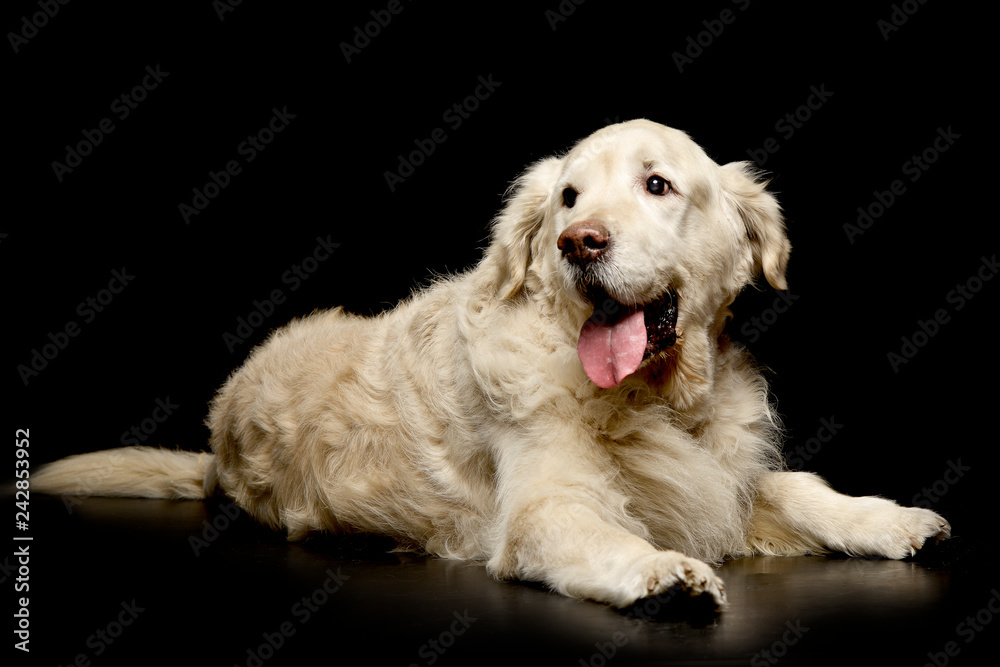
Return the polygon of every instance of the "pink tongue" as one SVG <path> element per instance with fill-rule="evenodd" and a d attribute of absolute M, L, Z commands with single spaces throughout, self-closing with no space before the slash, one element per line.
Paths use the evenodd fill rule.
<path fill-rule="evenodd" d="M 616 386 L 627 376 L 635 372 L 642 361 L 647 345 L 647 337 L 643 311 L 639 309 L 613 324 L 598 324 L 592 319 L 587 321 L 582 328 L 578 342 L 578 354 L 587 375 L 598 387 L 607 388 Z"/>

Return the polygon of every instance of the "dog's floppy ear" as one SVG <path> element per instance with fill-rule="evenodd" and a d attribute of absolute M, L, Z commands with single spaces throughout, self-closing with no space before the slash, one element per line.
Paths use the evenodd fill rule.
<path fill-rule="evenodd" d="M 486 260 L 493 264 L 498 297 L 504 299 L 511 298 L 520 292 L 524 284 L 531 253 L 531 242 L 543 219 L 548 202 L 561 172 L 562 160 L 553 156 L 534 163 L 513 183 L 507 194 L 504 208 L 493 221 L 491 241 Z"/>
<path fill-rule="evenodd" d="M 787 235 L 780 206 L 774 196 L 767 192 L 753 163 L 743 161 L 722 165 L 724 198 L 733 208 L 745 227 L 752 249 L 755 267 L 762 271 L 769 284 L 776 289 L 787 290 L 785 272 L 791 248 Z"/>

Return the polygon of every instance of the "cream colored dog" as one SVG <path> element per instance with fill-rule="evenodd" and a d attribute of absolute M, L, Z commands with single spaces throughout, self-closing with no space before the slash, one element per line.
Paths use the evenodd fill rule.
<path fill-rule="evenodd" d="M 784 270 L 790 250 L 778 204 L 756 179 L 749 163 L 716 164 L 683 132 L 639 119 L 604 128 L 576 145 L 567 155 L 538 161 L 515 183 L 482 262 L 470 272 L 439 281 L 379 318 L 361 318 L 334 309 L 294 321 L 262 344 L 220 390 L 209 415 L 212 455 L 136 447 L 75 456 L 52 464 L 34 476 L 32 489 L 67 494 L 200 498 L 219 488 L 252 516 L 298 540 L 313 531 L 381 533 L 441 557 L 484 560 L 495 577 L 541 581 L 563 594 L 624 606 L 677 585 L 725 604 L 724 585 L 705 561 L 756 554 L 796 555 L 830 550 L 898 559 L 909 556 L 929 538 L 948 536 L 949 524 L 930 510 L 902 507 L 882 498 L 841 496 L 813 474 L 783 471 L 776 424 L 763 379 L 742 349 L 722 333 L 734 298 L 760 271 L 774 288 L 786 289 Z"/>

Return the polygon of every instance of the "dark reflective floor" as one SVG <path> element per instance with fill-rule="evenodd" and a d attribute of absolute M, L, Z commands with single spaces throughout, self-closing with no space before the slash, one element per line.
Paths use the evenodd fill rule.
<path fill-rule="evenodd" d="M 31 544 L 32 657 L 37 664 L 179 664 L 206 665 L 363 664 L 419 665 L 538 664 L 590 665 L 679 663 L 763 665 L 784 664 L 976 664 L 995 647 L 1000 625 L 989 626 L 1000 607 L 995 568 L 984 577 L 976 544 L 961 535 L 911 562 L 819 557 L 745 559 L 728 562 L 721 568 L 731 605 L 721 616 L 665 596 L 624 611 L 561 597 L 533 585 L 497 583 L 479 566 L 386 551 L 392 545 L 373 537 L 327 537 L 291 545 L 220 503 L 85 499 L 76 504 L 40 497 L 33 501 L 32 520 L 41 527 Z"/>

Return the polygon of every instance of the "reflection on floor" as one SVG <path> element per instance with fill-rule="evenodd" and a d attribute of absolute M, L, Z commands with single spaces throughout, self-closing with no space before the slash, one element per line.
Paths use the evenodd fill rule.
<path fill-rule="evenodd" d="M 40 497 L 31 509 L 37 533 L 32 544 L 32 618 L 36 650 L 56 664 L 131 664 L 204 664 L 255 667 L 286 664 L 341 664 L 359 649 L 369 664 L 435 665 L 528 664 L 602 665 L 673 661 L 701 664 L 925 664 L 969 658 L 988 647 L 1000 630 L 988 624 L 1000 607 L 997 579 L 979 578 L 968 565 L 976 559 L 960 536 L 911 562 L 834 557 L 756 558 L 728 561 L 720 568 L 731 604 L 721 615 L 668 595 L 622 610 L 562 597 L 535 585 L 493 581 L 482 566 L 390 551 L 391 543 L 371 536 L 328 536 L 291 545 L 223 503 L 106 499 L 65 500 Z M 125 619 L 123 608 L 142 610 Z"/>

